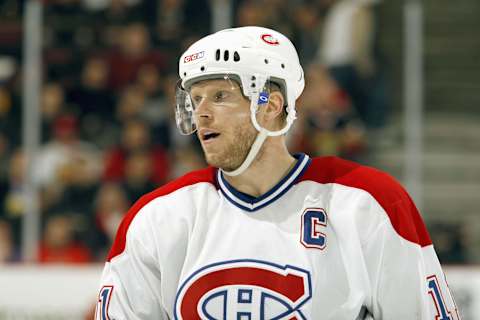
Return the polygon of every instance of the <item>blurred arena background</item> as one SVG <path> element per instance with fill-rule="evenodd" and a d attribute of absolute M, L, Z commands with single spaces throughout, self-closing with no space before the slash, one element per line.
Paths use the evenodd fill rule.
<path fill-rule="evenodd" d="M 97 297 L 97 283 L 107 251 L 123 214 L 139 196 L 188 171 L 205 165 L 196 139 L 177 135 L 173 114 L 177 59 L 188 45 L 209 32 L 232 26 L 257 25 L 274 28 L 288 35 L 297 47 L 306 72 L 307 86 L 298 105 L 300 115 L 289 138 L 291 151 L 306 151 L 310 156 L 337 155 L 383 169 L 403 182 L 420 208 L 448 278 L 464 320 L 478 319 L 480 312 L 480 153 L 480 1 L 408 0 L 402 1 L 348 0 L 96 0 L 0 0 L 0 319 L 90 319 Z"/>

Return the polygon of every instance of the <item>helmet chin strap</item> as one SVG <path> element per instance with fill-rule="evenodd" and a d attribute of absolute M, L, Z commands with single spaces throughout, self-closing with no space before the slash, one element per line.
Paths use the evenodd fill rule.
<path fill-rule="evenodd" d="M 251 147 L 249 152 L 243 163 L 236 169 L 232 171 L 227 171 L 219 169 L 228 176 L 237 176 L 245 172 L 253 162 L 263 144 L 268 136 L 278 136 L 284 134 L 288 131 L 296 117 L 295 114 L 295 110 L 293 106 L 294 102 L 290 102 L 291 107 L 288 108 L 287 123 L 283 129 L 276 131 L 270 131 L 259 124 L 256 118 L 256 115 L 258 111 L 259 103 L 268 103 L 269 93 L 261 92 L 256 90 L 252 90 L 251 95 L 250 114 L 251 121 L 258 133 L 254 142 Z M 255 88 L 263 88 L 266 82 L 266 78 L 259 75 L 255 77 L 256 83 Z M 261 96 L 265 97 L 266 95 L 267 102 L 259 100 Z"/>
<path fill-rule="evenodd" d="M 232 171 L 226 171 L 222 169 L 220 170 L 224 173 L 229 176 L 237 176 L 241 174 L 251 165 L 253 161 L 256 157 L 261 147 L 268 136 L 268 132 L 266 129 L 262 128 L 260 132 L 258 133 L 256 138 L 250 149 L 250 150 L 246 158 L 240 166 L 236 169 Z"/>

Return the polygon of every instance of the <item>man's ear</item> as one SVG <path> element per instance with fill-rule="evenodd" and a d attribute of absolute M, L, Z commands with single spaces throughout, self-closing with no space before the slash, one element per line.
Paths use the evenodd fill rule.
<path fill-rule="evenodd" d="M 269 96 L 269 100 L 268 104 L 264 108 L 264 117 L 266 128 L 273 131 L 279 130 L 282 128 L 284 107 L 285 102 L 282 93 L 279 91 L 272 91 Z"/>

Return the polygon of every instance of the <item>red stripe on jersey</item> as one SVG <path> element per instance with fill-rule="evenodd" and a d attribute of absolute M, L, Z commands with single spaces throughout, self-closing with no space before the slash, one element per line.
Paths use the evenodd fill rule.
<path fill-rule="evenodd" d="M 167 184 L 143 196 L 132 206 L 124 217 L 119 227 L 113 244 L 106 261 L 111 261 L 111 259 L 122 253 L 125 250 L 126 236 L 129 226 L 139 211 L 146 205 L 153 200 L 161 196 L 167 195 L 181 188 L 198 183 L 207 182 L 216 185 L 215 178 L 215 168 L 210 167 L 200 170 L 191 172 L 182 177 Z"/>
<path fill-rule="evenodd" d="M 299 181 L 313 181 L 325 184 L 328 183 L 336 183 L 350 187 L 361 189 L 371 194 L 387 213 L 392 225 L 397 233 L 405 239 L 418 244 L 423 247 L 432 244 L 430 237 L 423 221 L 415 205 L 410 197 L 403 187 L 393 178 L 387 174 L 376 169 L 345 160 L 335 157 L 322 157 L 313 159 L 311 164 Z"/>

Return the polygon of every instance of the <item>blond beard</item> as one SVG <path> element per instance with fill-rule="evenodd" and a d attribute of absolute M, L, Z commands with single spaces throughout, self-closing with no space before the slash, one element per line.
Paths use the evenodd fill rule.
<path fill-rule="evenodd" d="M 238 168 L 245 160 L 258 133 L 254 127 L 251 124 L 243 126 L 237 126 L 233 131 L 229 142 L 227 142 L 223 152 L 216 154 L 206 154 L 206 160 L 208 164 L 216 168 L 220 168 L 225 171 L 232 171 Z M 256 158 L 259 159 L 260 151 Z"/>

